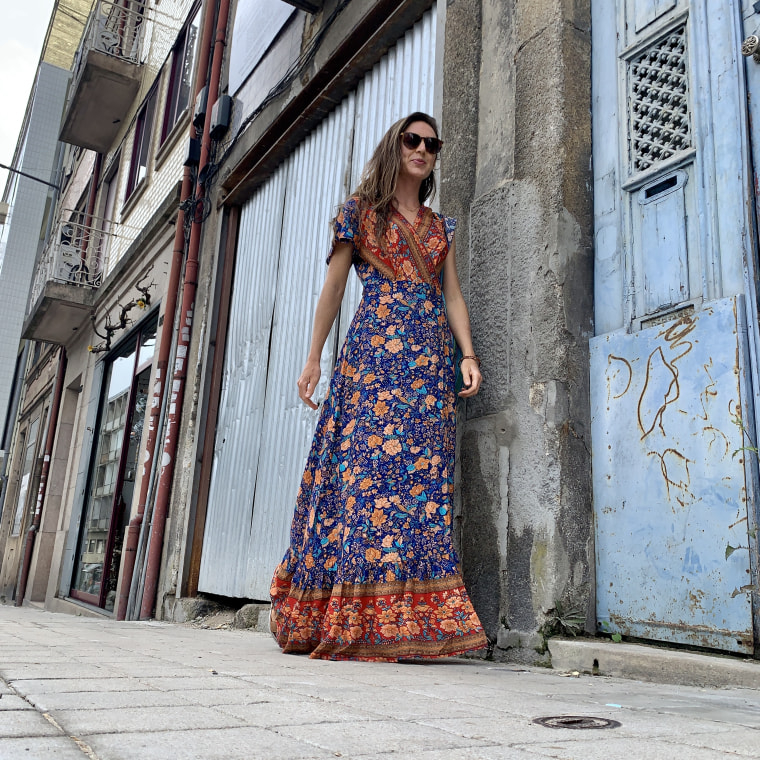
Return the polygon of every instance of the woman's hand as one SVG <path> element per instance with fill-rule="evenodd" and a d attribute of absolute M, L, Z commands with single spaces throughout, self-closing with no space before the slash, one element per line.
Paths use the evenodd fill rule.
<path fill-rule="evenodd" d="M 312 396 L 315 391 L 321 375 L 321 370 L 319 361 L 314 359 L 308 359 L 300 376 L 297 382 L 299 396 L 304 403 L 314 410 L 318 409 L 318 404 L 312 400 Z"/>
<path fill-rule="evenodd" d="M 461 368 L 463 383 L 463 390 L 459 392 L 458 396 L 465 398 L 474 396 L 478 393 L 482 380 L 482 376 L 480 370 L 478 360 L 470 358 L 464 358 L 461 363 Z"/>

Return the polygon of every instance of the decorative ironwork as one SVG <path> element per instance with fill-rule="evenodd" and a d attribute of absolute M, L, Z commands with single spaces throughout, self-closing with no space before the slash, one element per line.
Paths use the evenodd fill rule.
<path fill-rule="evenodd" d="M 630 139 L 632 166 L 634 172 L 643 171 L 664 160 L 692 146 L 688 94 L 687 51 L 686 28 L 685 24 L 658 40 L 629 62 Z"/>
<path fill-rule="evenodd" d="M 42 292 L 46 283 L 52 281 L 88 288 L 99 288 L 105 275 L 109 268 L 109 255 L 116 241 L 119 241 L 121 250 L 138 235 L 139 230 L 104 219 L 69 210 L 62 210 L 60 218 L 38 264 L 30 295 L 29 306 L 30 311 Z"/>
<path fill-rule="evenodd" d="M 78 81 L 89 51 L 93 50 L 139 65 L 145 22 L 146 4 L 135 0 L 119 0 L 115 3 L 108 0 L 99 0 L 95 5 L 89 19 L 75 58 L 73 73 L 74 82 Z"/>
<path fill-rule="evenodd" d="M 155 288 L 155 283 L 151 278 L 150 282 L 146 282 L 153 267 L 151 266 L 140 281 L 135 284 L 135 289 L 139 292 L 140 296 L 118 306 L 119 316 L 113 321 L 110 313 L 105 314 L 104 333 L 99 332 L 96 326 L 96 318 L 94 313 L 91 317 L 93 331 L 103 342 L 96 345 L 89 345 L 87 350 L 93 353 L 105 352 L 110 350 L 114 334 L 119 330 L 123 330 L 134 323 L 128 316 L 135 307 L 142 310 L 147 309 L 151 302 L 150 290 Z"/>

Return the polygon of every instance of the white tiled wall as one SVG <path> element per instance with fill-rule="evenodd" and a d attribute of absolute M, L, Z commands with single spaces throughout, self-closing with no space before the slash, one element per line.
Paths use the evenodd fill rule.
<path fill-rule="evenodd" d="M 49 187 L 24 177 L 19 177 L 5 253 L 0 274 L 0 359 L 0 431 L 4 425 L 18 348 L 37 251 L 40 243 L 41 229 Z M 43 62 L 38 70 L 32 107 L 27 127 L 26 146 L 20 170 L 44 180 L 52 182 L 57 141 L 69 72 Z"/>

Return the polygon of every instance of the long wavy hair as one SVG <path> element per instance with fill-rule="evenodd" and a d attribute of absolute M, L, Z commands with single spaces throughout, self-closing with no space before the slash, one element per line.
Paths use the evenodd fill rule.
<path fill-rule="evenodd" d="M 378 218 L 378 237 L 381 237 L 393 206 L 393 201 L 401 165 L 401 135 L 413 122 L 423 122 L 431 126 L 438 138 L 439 132 L 436 120 L 428 114 L 421 112 L 414 112 L 392 124 L 378 144 L 372 156 L 363 170 L 359 184 L 353 194 L 358 199 L 361 210 L 373 206 Z M 422 205 L 426 200 L 435 196 L 436 188 L 435 174 L 432 170 L 429 176 L 420 184 L 419 201 Z"/>

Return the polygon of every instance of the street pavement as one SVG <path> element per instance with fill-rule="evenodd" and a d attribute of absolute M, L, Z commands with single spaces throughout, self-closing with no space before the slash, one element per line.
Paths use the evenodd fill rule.
<path fill-rule="evenodd" d="M 0 759 L 127 760 L 342 758 L 369 760 L 397 758 L 467 760 L 564 758 L 576 760 L 708 760 L 731 757 L 760 758 L 760 690 L 703 688 L 666 685 L 583 674 L 576 677 L 546 669 L 462 659 L 406 664 L 313 661 L 303 656 L 283 655 L 268 635 L 245 630 L 213 630 L 156 622 L 123 622 L 51 613 L 34 608 L 0 607 Z M 535 718 L 570 715 L 614 719 L 620 727 L 601 729 L 548 728 L 533 722 Z"/>

